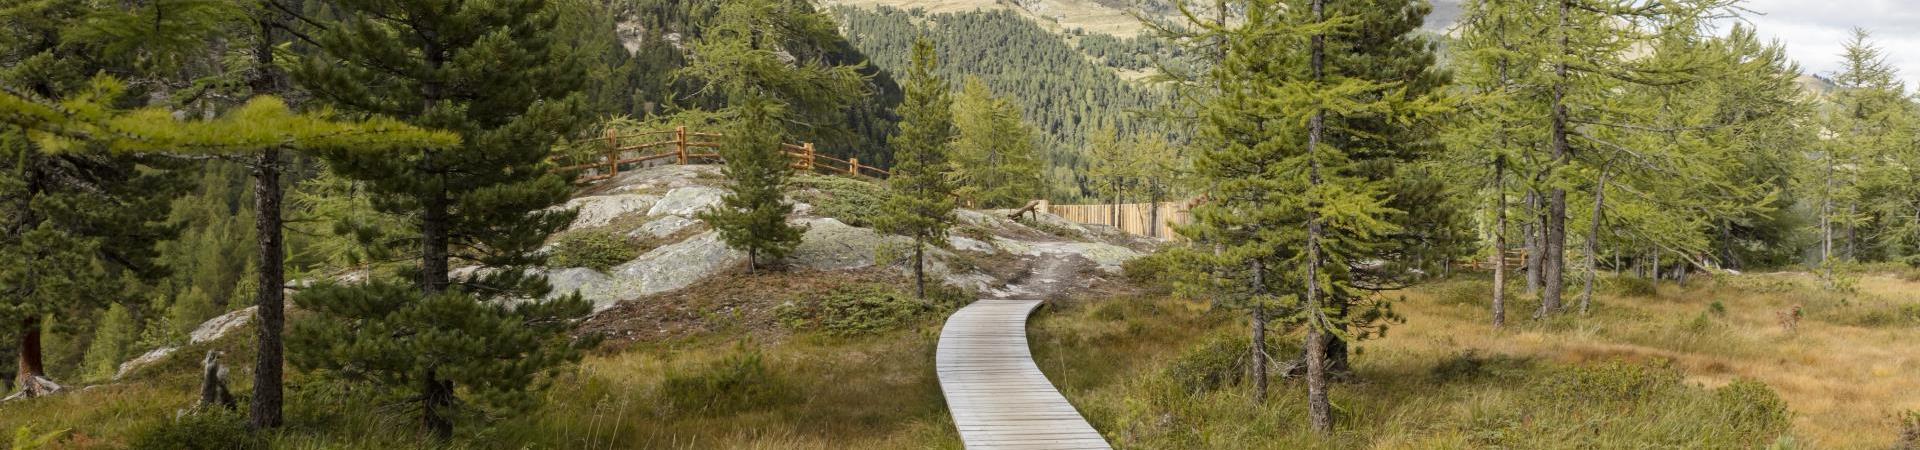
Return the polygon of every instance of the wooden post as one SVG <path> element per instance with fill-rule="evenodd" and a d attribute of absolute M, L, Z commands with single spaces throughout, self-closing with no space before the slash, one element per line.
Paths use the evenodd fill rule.
<path fill-rule="evenodd" d="M 675 138 L 678 164 L 683 165 L 688 164 L 688 142 L 686 128 L 683 126 L 678 126 L 675 131 Z"/>
<path fill-rule="evenodd" d="M 860 166 L 859 162 L 857 157 L 853 157 L 849 156 L 849 173 L 854 176 L 859 176 L 860 174 L 859 170 Z"/>
<path fill-rule="evenodd" d="M 805 170 L 810 172 L 814 170 L 815 166 L 815 149 L 814 144 L 810 142 L 803 143 L 804 160 L 803 165 Z"/>
<path fill-rule="evenodd" d="M 606 157 L 609 168 L 608 173 L 610 177 L 618 175 L 619 171 L 618 163 L 619 161 L 619 149 L 618 136 L 615 130 L 610 128 L 606 132 L 606 138 L 609 147 L 608 152 Z"/>

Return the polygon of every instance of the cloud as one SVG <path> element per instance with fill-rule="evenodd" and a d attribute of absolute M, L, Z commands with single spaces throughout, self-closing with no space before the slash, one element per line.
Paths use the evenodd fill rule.
<path fill-rule="evenodd" d="M 1920 77 L 1920 11 L 1912 0 L 1856 0 L 1834 1 L 1806 0 L 1751 0 L 1741 5 L 1757 13 L 1744 16 L 1762 39 L 1777 39 L 1786 46 L 1789 56 L 1799 62 L 1807 73 L 1830 76 L 1841 67 L 1842 46 L 1850 37 L 1850 30 L 1856 26 L 1873 32 L 1872 42 L 1884 52 L 1889 63 L 1899 69 L 1901 77 L 1910 85 Z"/>

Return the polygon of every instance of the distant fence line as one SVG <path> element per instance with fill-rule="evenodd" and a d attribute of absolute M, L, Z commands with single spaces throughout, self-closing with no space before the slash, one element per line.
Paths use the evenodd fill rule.
<path fill-rule="evenodd" d="M 1043 202 L 1037 209 L 1077 223 L 1114 226 L 1127 234 L 1164 239 L 1182 239 L 1173 231 L 1173 226 L 1192 223 L 1191 205 L 1195 202 L 1189 201 L 1160 202 L 1156 218 L 1154 203 L 1088 204 L 1059 205 Z M 1116 208 L 1118 212 L 1118 222 L 1114 221 Z"/>
<path fill-rule="evenodd" d="M 648 131 L 623 134 L 609 129 L 604 137 L 591 139 L 583 142 L 596 142 L 604 148 L 590 153 L 587 161 L 577 161 L 581 155 L 559 158 L 560 167 L 554 168 L 552 172 L 577 174 L 576 182 L 587 183 L 617 176 L 624 166 L 645 167 L 662 164 L 689 164 L 699 161 L 716 161 L 721 158 L 718 152 L 720 133 L 693 132 L 682 126 L 669 130 Z M 834 174 L 878 178 L 887 178 L 889 171 L 861 163 L 853 156 L 844 160 L 818 153 L 811 142 L 798 144 L 781 144 L 780 151 L 789 158 L 789 166 L 795 170 L 816 171 Z"/>

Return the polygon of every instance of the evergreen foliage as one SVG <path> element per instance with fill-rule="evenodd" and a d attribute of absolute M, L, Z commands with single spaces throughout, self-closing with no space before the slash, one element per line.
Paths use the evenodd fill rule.
<path fill-rule="evenodd" d="M 783 108 L 757 93 L 744 93 L 733 108 L 736 122 L 728 130 L 719 151 L 726 161 L 727 193 L 718 207 L 701 213 L 700 218 L 712 226 L 729 247 L 747 252 L 749 256 L 749 270 L 755 270 L 763 264 L 781 260 L 800 243 L 804 229 L 787 223 L 786 218 L 794 206 L 784 197 L 787 180 L 792 172 L 782 146 L 783 134 L 778 132 L 777 117 L 783 117 Z"/>
<path fill-rule="evenodd" d="M 382 1 L 336 0 L 314 28 L 313 43 L 319 50 L 301 60 L 292 75 L 322 103 L 459 135 L 459 146 L 441 148 L 415 147 L 403 153 L 376 155 L 347 151 L 324 152 L 333 172 L 363 182 L 377 210 L 406 218 L 412 225 L 420 265 L 404 268 L 412 286 L 381 276 L 363 286 L 338 286 L 304 291 L 294 300 L 316 316 L 297 325 L 300 337 L 289 342 L 294 364 L 399 392 L 420 405 L 424 425 L 437 438 L 452 436 L 458 396 L 478 397 L 480 406 L 540 389 L 539 377 L 579 357 L 575 345 L 563 332 L 590 309 L 577 295 L 549 297 L 546 280 L 523 270 L 543 263 L 536 250 L 552 233 L 571 223 L 572 212 L 547 209 L 571 195 L 566 180 L 547 173 L 551 144 L 582 125 L 588 106 L 580 92 L 587 79 L 586 54 L 557 38 L 565 4 L 540 0 L 473 2 L 438 0 Z M 455 280 L 449 274 L 455 259 L 482 269 Z"/>
<path fill-rule="evenodd" d="M 907 76 L 906 99 L 900 109 L 900 128 L 891 141 L 895 152 L 895 162 L 888 181 L 891 192 L 877 226 L 884 232 L 913 238 L 915 247 L 913 264 L 917 298 L 926 299 L 925 250 L 927 245 L 947 246 L 947 230 L 954 224 L 954 188 L 947 175 L 952 168 L 947 158 L 955 133 L 952 102 L 949 97 L 949 83 L 933 73 L 939 62 L 932 42 L 922 39 L 914 46 L 913 67 Z"/>
<path fill-rule="evenodd" d="M 994 96 L 981 80 L 969 76 L 959 96 L 953 101 L 955 137 L 951 157 L 956 195 L 971 208 L 1016 208 L 1045 194 L 1041 157 L 1036 147 L 1033 129 L 1022 121 L 1021 114 L 1008 100 Z"/>

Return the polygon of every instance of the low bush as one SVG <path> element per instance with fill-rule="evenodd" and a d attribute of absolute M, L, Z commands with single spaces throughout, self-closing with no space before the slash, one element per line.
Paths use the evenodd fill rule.
<path fill-rule="evenodd" d="M 234 450 L 267 448 L 266 442 L 261 437 L 250 432 L 245 418 L 238 413 L 221 410 L 211 410 L 183 416 L 171 421 L 160 421 L 134 432 L 129 442 L 129 448 L 139 450 Z"/>
<path fill-rule="evenodd" d="M 1633 297 L 1646 298 L 1655 297 L 1659 294 L 1654 280 L 1632 276 L 1614 276 L 1607 279 L 1605 285 L 1609 292 L 1619 297 Z"/>
<path fill-rule="evenodd" d="M 932 298 L 926 303 L 891 287 L 875 284 L 857 284 L 837 288 L 818 299 L 805 298 L 792 300 L 777 307 L 775 313 L 783 325 L 795 330 L 818 331 L 837 336 L 851 336 L 875 333 L 893 329 L 912 322 L 934 311 Z M 956 295 L 933 288 L 939 283 L 929 283 L 929 297 L 952 297 Z M 954 301 L 950 298 L 942 298 L 941 302 Z"/>
<path fill-rule="evenodd" d="M 759 348 L 742 343 L 726 356 L 691 370 L 670 374 L 661 384 L 660 391 L 664 396 L 664 404 L 676 411 L 684 411 L 707 415 L 723 415 L 797 400 L 799 396 L 789 382 L 767 367 L 764 356 Z"/>
<path fill-rule="evenodd" d="M 604 272 L 615 266 L 632 260 L 638 256 L 638 248 L 621 236 L 607 231 L 589 230 L 567 233 L 558 238 L 548 259 L 548 266 L 560 268 L 585 267 Z"/>
<path fill-rule="evenodd" d="M 1240 384 L 1252 373 L 1251 337 L 1235 334 L 1214 337 L 1179 356 L 1163 370 L 1163 374 L 1176 385 L 1189 392 L 1198 394 Z M 1269 338 L 1266 354 L 1273 355 L 1296 355 L 1300 353 L 1299 347 Z M 1269 374 L 1276 382 L 1280 377 L 1278 364 L 1270 360 Z"/>
<path fill-rule="evenodd" d="M 1443 305 L 1481 305 L 1490 304 L 1493 292 L 1491 281 L 1477 280 L 1462 280 L 1448 282 L 1441 286 L 1436 287 L 1436 302 Z"/>
<path fill-rule="evenodd" d="M 848 177 L 816 175 L 809 174 L 794 178 L 794 186 L 802 189 L 795 199 L 811 204 L 815 215 L 834 218 L 849 225 L 859 227 L 871 227 L 882 210 L 888 194 L 885 187 L 874 182 Z"/>

